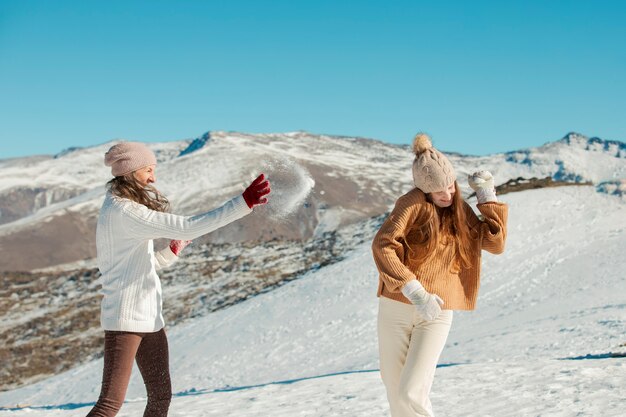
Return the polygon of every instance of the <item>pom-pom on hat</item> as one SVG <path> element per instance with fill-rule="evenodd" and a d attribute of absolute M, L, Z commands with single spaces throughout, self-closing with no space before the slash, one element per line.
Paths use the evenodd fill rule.
<path fill-rule="evenodd" d="M 121 142 L 111 147 L 106 153 L 104 161 L 106 166 L 110 166 L 112 175 L 116 177 L 126 175 L 132 172 L 150 165 L 156 165 L 156 158 L 154 154 L 144 143 L 136 142 Z"/>
<path fill-rule="evenodd" d="M 451 163 L 446 156 L 433 147 L 430 137 L 424 133 L 418 133 L 415 137 L 413 143 L 413 151 L 416 156 L 412 168 L 414 182 L 415 186 L 425 193 L 437 192 L 445 190 L 451 184 L 456 180 L 456 175 Z"/>

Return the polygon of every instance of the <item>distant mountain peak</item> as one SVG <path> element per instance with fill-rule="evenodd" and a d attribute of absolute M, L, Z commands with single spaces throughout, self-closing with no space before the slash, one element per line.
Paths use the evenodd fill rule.
<path fill-rule="evenodd" d="M 211 138 L 211 133 L 212 132 L 208 131 L 199 138 L 194 139 L 189 145 L 189 146 L 180 152 L 178 156 L 183 156 L 194 152 L 203 147 Z"/>
<path fill-rule="evenodd" d="M 572 132 L 567 133 L 561 140 L 563 142 L 569 143 L 578 141 L 582 140 L 585 141 L 589 138 L 588 137 L 580 133 L 572 131 Z"/>
<path fill-rule="evenodd" d="M 54 159 L 57 159 L 69 154 L 78 150 L 84 149 L 84 147 L 76 146 L 72 146 L 74 147 L 69 147 L 54 155 Z"/>
<path fill-rule="evenodd" d="M 626 143 L 615 140 L 609 140 L 600 138 L 596 136 L 588 137 L 577 132 L 570 132 L 555 143 L 561 144 L 593 152 L 602 152 L 607 153 L 617 158 L 626 158 Z"/>
<path fill-rule="evenodd" d="M 618 158 L 626 158 L 626 143 L 620 141 L 603 139 L 595 136 L 590 138 L 577 132 L 570 132 L 557 142 L 591 151 L 607 152 Z"/>

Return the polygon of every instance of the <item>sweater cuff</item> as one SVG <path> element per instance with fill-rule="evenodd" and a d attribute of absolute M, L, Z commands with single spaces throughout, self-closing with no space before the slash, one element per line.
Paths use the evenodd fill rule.
<path fill-rule="evenodd" d="M 156 261 L 155 265 L 156 271 L 171 266 L 179 257 L 173 253 L 169 245 L 167 247 L 155 253 L 155 261 Z"/>
<path fill-rule="evenodd" d="M 168 245 L 166 249 L 162 250 L 161 253 L 162 254 L 165 261 L 169 264 L 175 261 L 178 257 L 172 250 L 170 246 Z"/>
<path fill-rule="evenodd" d="M 401 291 L 404 296 L 408 298 L 409 298 L 409 295 L 421 289 L 423 289 L 423 286 L 415 279 L 408 282 L 402 287 Z"/>
<path fill-rule="evenodd" d="M 241 217 L 251 213 L 253 209 L 249 207 L 244 198 L 242 194 L 238 196 L 233 199 L 235 208 L 235 212 L 241 215 Z"/>

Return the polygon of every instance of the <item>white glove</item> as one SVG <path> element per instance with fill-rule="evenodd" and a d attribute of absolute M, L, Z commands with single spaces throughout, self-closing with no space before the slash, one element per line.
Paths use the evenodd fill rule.
<path fill-rule="evenodd" d="M 468 176 L 468 182 L 471 188 L 475 191 L 478 204 L 489 202 L 498 202 L 496 195 L 493 176 L 489 171 L 478 171 Z"/>
<path fill-rule="evenodd" d="M 438 296 L 439 295 L 428 293 L 416 279 L 406 284 L 401 291 L 411 302 L 416 308 L 418 313 L 424 320 L 429 321 L 435 320 L 441 312 L 441 308 L 445 302 Z"/>

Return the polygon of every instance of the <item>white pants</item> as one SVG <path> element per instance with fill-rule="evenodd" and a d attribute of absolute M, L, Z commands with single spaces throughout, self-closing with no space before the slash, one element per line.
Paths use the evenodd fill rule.
<path fill-rule="evenodd" d="M 453 310 L 444 310 L 436 320 L 424 321 L 418 314 L 414 306 L 380 296 L 379 300 L 378 331 L 381 376 L 386 389 L 392 417 L 434 417 L 429 396 L 437 363 L 446 341 L 451 326 L 453 315 Z"/>

